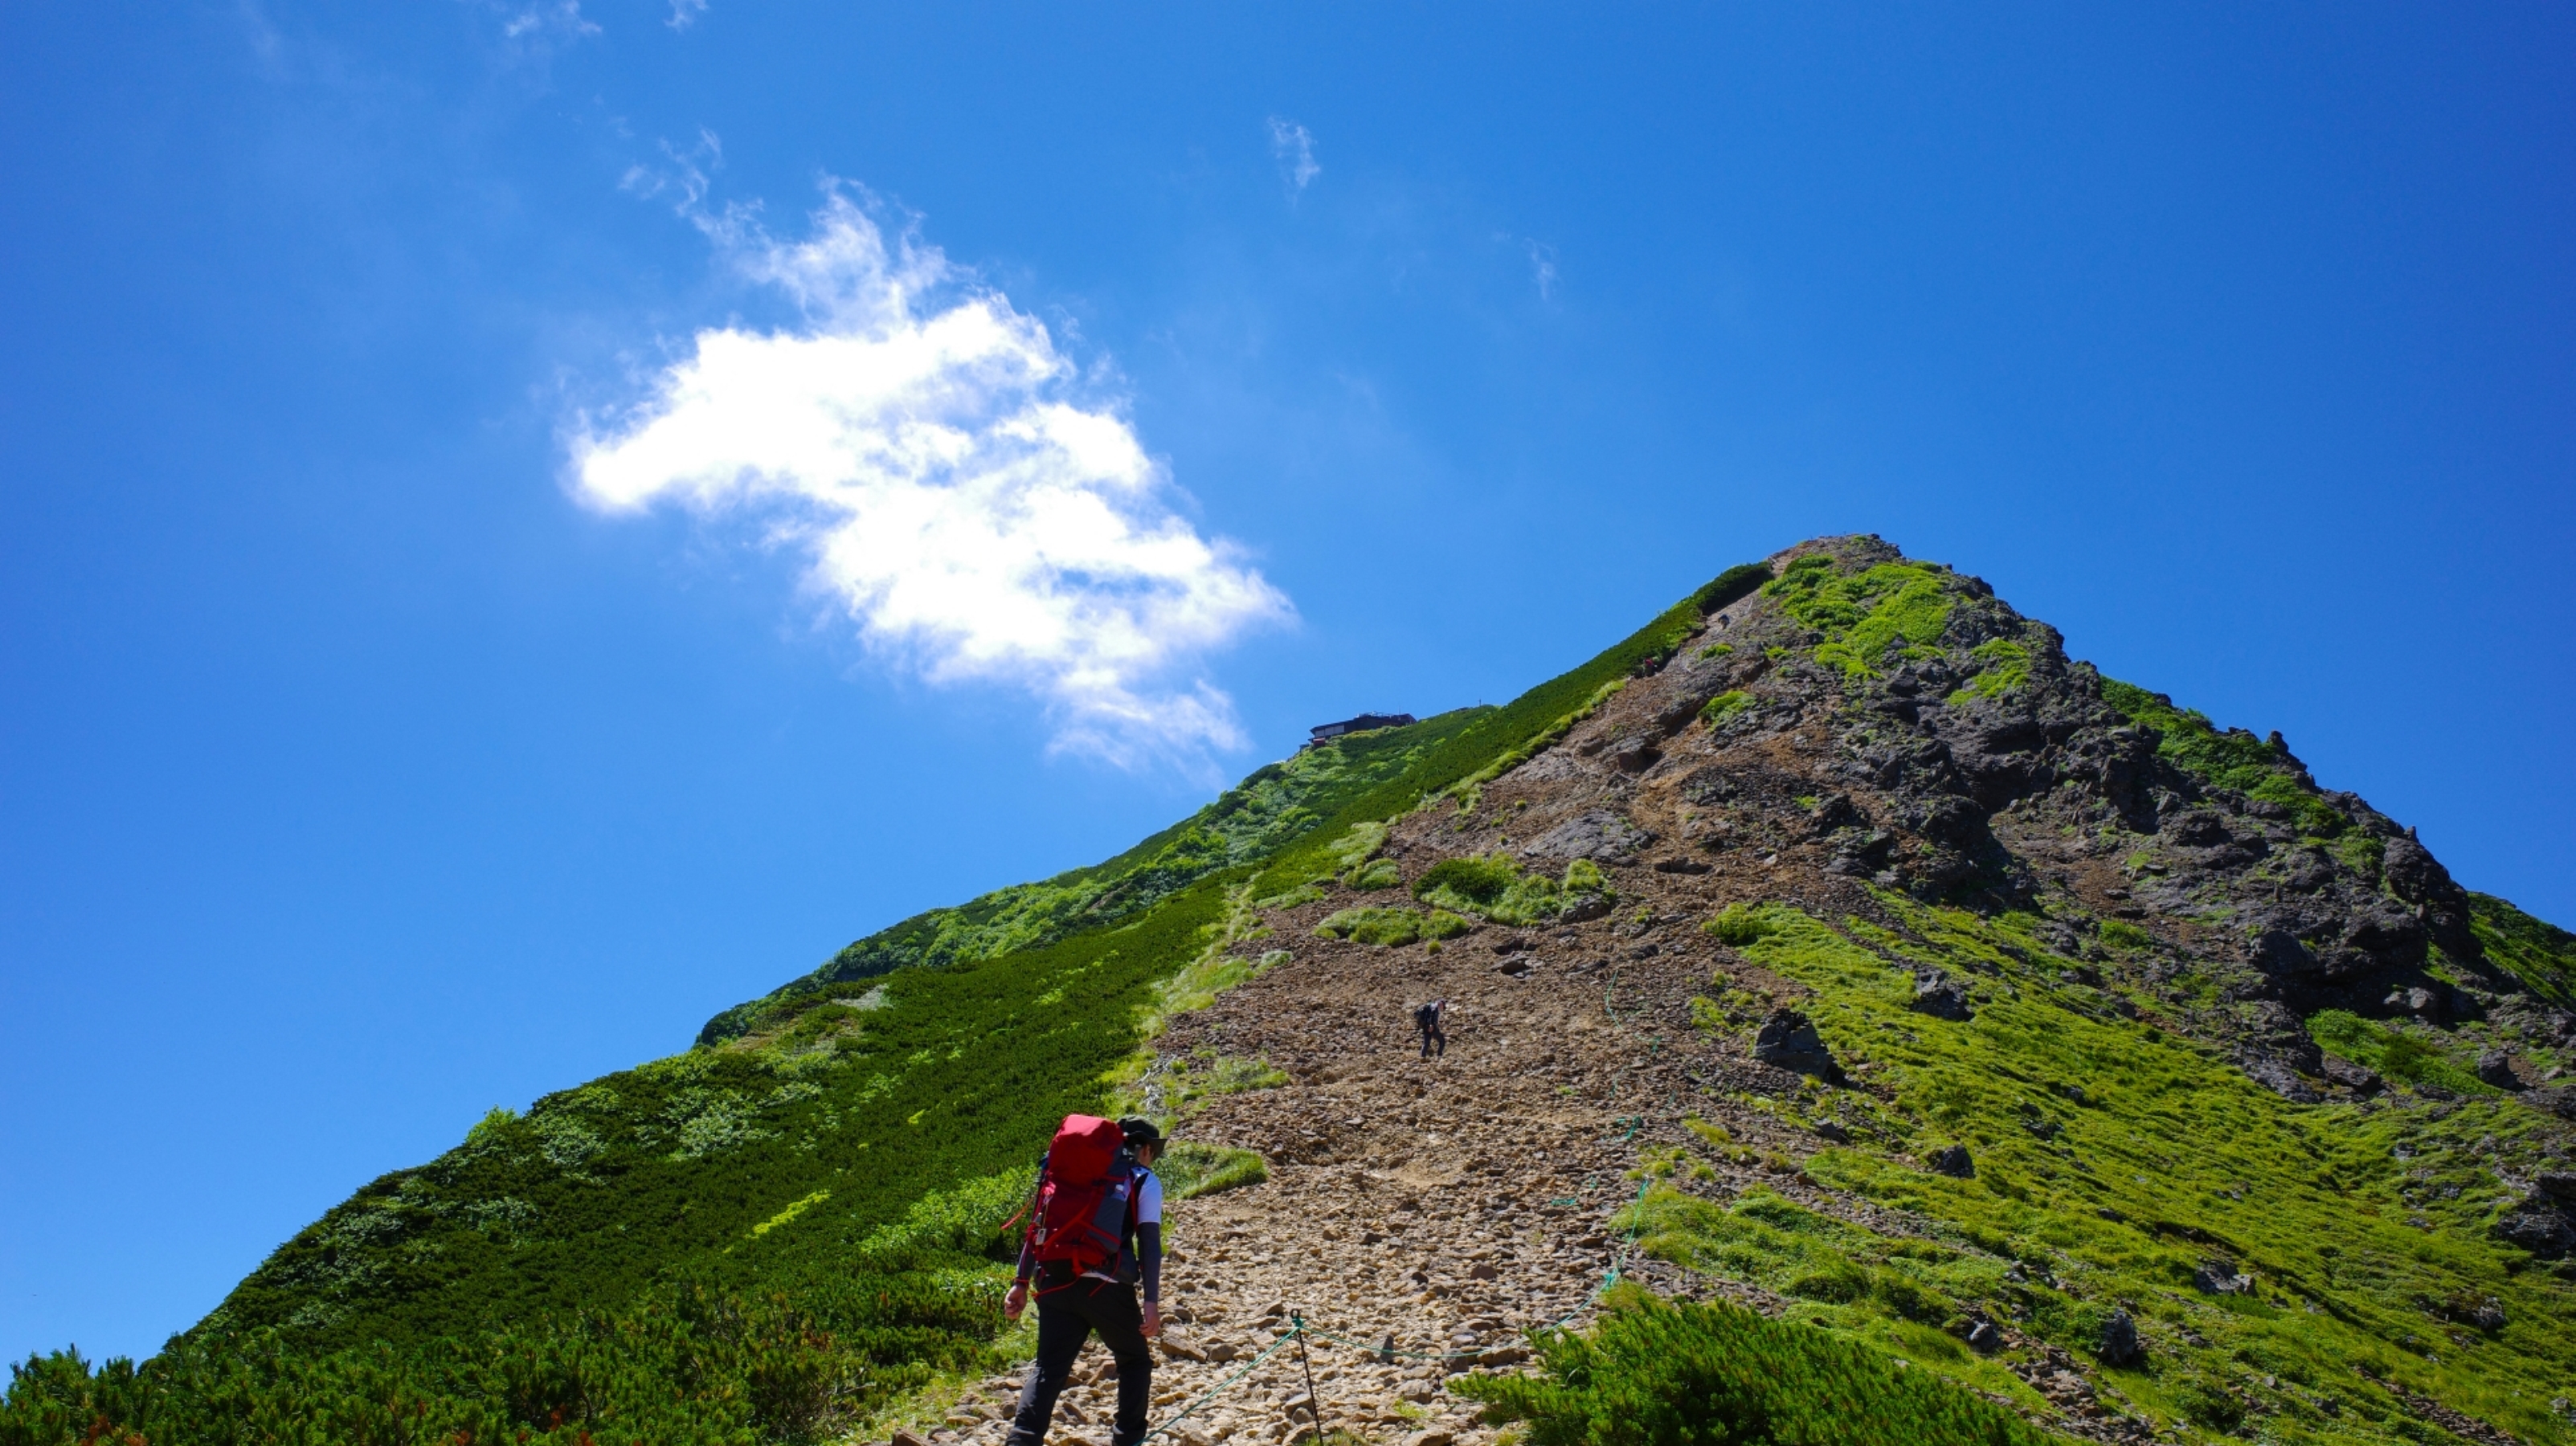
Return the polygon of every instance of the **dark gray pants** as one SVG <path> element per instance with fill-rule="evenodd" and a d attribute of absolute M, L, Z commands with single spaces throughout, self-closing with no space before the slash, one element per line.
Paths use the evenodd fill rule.
<path fill-rule="evenodd" d="M 1445 1033 L 1436 1025 L 1418 1025 L 1421 1035 L 1422 1047 L 1421 1051 L 1422 1057 L 1432 1057 L 1436 1054 L 1445 1057 Z"/>
<path fill-rule="evenodd" d="M 1152 1358 L 1142 1331 L 1141 1309 L 1133 1286 L 1083 1278 L 1071 1285 L 1037 1296 L 1038 1342 L 1036 1361 L 1029 1375 L 1007 1441 L 1009 1446 L 1040 1446 L 1070 1370 L 1087 1339 L 1096 1332 L 1118 1364 L 1118 1407 L 1112 1440 L 1115 1446 L 1133 1446 L 1145 1436 L 1151 1395 Z"/>

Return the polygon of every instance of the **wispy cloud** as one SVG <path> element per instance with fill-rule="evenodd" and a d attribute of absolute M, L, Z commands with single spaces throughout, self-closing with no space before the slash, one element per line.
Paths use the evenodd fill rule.
<path fill-rule="evenodd" d="M 671 0 L 671 15 L 666 23 L 674 30 L 685 30 L 707 11 L 710 0 Z"/>
<path fill-rule="evenodd" d="M 1055 747 L 1134 767 L 1160 760 L 1205 773 L 1210 752 L 1243 746 L 1230 699 L 1197 671 L 1201 658 L 1252 628 L 1293 618 L 1292 606 L 1229 541 L 1202 536 L 1174 511 L 1171 480 L 1141 444 L 1118 396 L 1065 357 L 1045 327 L 904 227 L 892 240 L 850 188 L 833 184 L 803 239 L 776 240 L 744 209 L 712 216 L 697 206 L 703 175 L 673 182 L 683 207 L 747 277 L 777 288 L 797 304 L 803 323 L 779 332 L 729 327 L 698 332 L 689 357 L 663 368 L 631 411 L 578 418 L 569 441 L 571 481 L 581 499 L 610 512 L 676 502 L 706 516 L 751 515 L 808 559 L 807 582 L 849 617 L 869 646 L 937 683 L 995 681 L 1034 693 L 1051 715 Z"/>
<path fill-rule="evenodd" d="M 1273 115 L 1267 122 L 1274 155 L 1294 192 L 1301 193 L 1322 171 L 1315 158 L 1313 137 L 1304 125 Z"/>
<path fill-rule="evenodd" d="M 1530 262 L 1533 281 L 1543 302 L 1552 300 L 1558 276 L 1555 248 L 1539 241 L 1524 238 L 1524 245 Z"/>
<path fill-rule="evenodd" d="M 578 0 L 542 0 L 533 4 L 509 4 L 498 7 L 504 12 L 502 31 L 504 40 L 518 46 L 549 49 L 600 34 L 600 27 L 582 15 Z"/>
<path fill-rule="evenodd" d="M 722 168 L 723 156 L 720 138 L 702 126 L 696 141 L 684 149 L 664 138 L 658 145 L 669 168 L 641 163 L 630 165 L 620 179 L 620 189 L 641 198 L 670 200 L 678 214 L 706 228 L 710 224 L 701 206 L 710 184 L 709 173 Z"/>

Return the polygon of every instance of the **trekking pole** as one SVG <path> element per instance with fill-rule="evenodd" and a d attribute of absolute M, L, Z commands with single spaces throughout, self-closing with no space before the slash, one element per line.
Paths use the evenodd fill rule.
<path fill-rule="evenodd" d="M 1315 1443 L 1320 1446 L 1323 1440 L 1320 1416 L 1320 1401 L 1316 1394 L 1306 1342 L 1306 1328 L 1301 1313 L 1291 1312 L 1292 1329 L 1297 1341 L 1300 1364 L 1304 1377 L 1308 1409 Z"/>

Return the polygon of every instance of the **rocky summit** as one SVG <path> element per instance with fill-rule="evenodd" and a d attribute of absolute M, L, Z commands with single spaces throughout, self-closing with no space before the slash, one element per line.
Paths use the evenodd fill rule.
<path fill-rule="evenodd" d="M 214 1378 L 246 1371 L 320 1420 L 324 1382 L 362 1373 L 452 1439 L 1001 1441 L 1030 1342 L 998 1319 L 1009 1218 L 1053 1119 L 1070 1109 L 1152 1114 L 1176 1136 L 1156 1423 L 1173 1442 L 1567 1440 L 1696 1439 L 2001 1440 L 2576 1441 L 2576 938 L 2459 884 L 2408 828 L 2313 778 L 2280 735 L 2221 728 L 2167 697 L 2105 677 L 1977 579 L 1847 536 L 1732 569 L 1618 646 L 1512 704 L 1324 739 L 1115 861 L 902 922 L 707 1026 L 696 1049 L 490 1119 L 448 1157 L 378 1182 L 289 1243 L 210 1320 L 141 1369 L 163 1404 L 125 1408 L 108 1372 L 31 1361 L 12 1393 L 0 1442 L 98 1439 L 20 1427 L 55 1399 L 163 1441 L 232 1439 Z M 1056 1440 L 1105 1441 L 1116 1381 L 1095 1347 L 1059 1413 Z M 1415 1008 L 1438 1001 L 1442 1038 L 1417 1030 Z"/>

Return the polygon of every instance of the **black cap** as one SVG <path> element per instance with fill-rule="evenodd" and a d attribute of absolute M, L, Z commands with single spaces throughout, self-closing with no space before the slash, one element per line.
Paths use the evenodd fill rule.
<path fill-rule="evenodd" d="M 1123 1135 L 1128 1144 L 1146 1143 L 1159 1145 L 1163 1143 L 1162 1131 L 1150 1120 L 1140 1117 L 1126 1117 L 1118 1121 Z"/>

